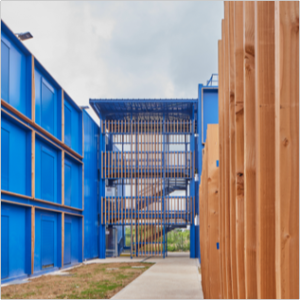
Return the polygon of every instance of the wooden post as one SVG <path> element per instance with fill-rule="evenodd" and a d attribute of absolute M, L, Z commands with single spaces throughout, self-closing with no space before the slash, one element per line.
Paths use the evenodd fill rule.
<path fill-rule="evenodd" d="M 243 45 L 243 2 L 235 2 L 235 39 L 234 43 L 235 63 L 235 72 L 234 76 L 235 84 L 235 177 L 236 211 L 236 248 L 237 276 L 237 290 L 239 299 L 244 299 L 245 297 L 244 248 L 244 109 L 243 90 L 244 86 L 243 71 L 243 62 L 244 58 Z"/>
<path fill-rule="evenodd" d="M 256 141 L 257 175 L 256 179 L 257 185 L 257 267 L 258 298 L 276 298 L 275 271 L 275 129 L 275 29 L 275 19 L 274 2 L 263 2 L 255 2 L 255 61 L 256 111 Z"/>
<path fill-rule="evenodd" d="M 202 220 L 200 227 L 200 233 L 202 237 L 200 240 L 201 258 L 201 263 L 202 283 L 203 291 L 205 300 L 210 298 L 209 272 L 210 263 L 208 247 L 209 243 L 208 234 L 208 205 L 207 180 L 208 182 L 207 173 L 207 152 L 209 148 L 205 147 L 203 152 L 203 163 L 201 183 L 202 187 L 202 199 L 200 199 L 200 212 L 201 214 L 200 221 Z"/>
<path fill-rule="evenodd" d="M 61 264 L 62 268 L 64 265 L 64 242 L 65 238 L 64 233 L 65 229 L 64 231 L 65 219 L 65 214 L 66 213 L 62 212 L 62 218 L 61 223 L 62 221 L 61 225 L 62 223 L 62 231 L 61 236 L 62 234 L 62 240 L 61 259 L 62 259 Z"/>
<path fill-rule="evenodd" d="M 207 138 L 205 146 L 208 150 L 206 154 L 207 166 L 207 182 L 203 182 L 207 185 L 207 203 L 208 235 L 209 237 L 207 246 L 209 254 L 209 282 L 210 290 L 209 294 L 210 298 L 217 299 L 222 298 L 221 288 L 220 252 L 218 249 L 217 245 L 220 241 L 219 208 L 219 199 L 218 195 L 219 183 L 219 170 L 215 162 L 219 160 L 218 141 L 219 136 L 218 129 L 219 125 L 209 124 L 207 128 Z"/>
<path fill-rule="evenodd" d="M 31 55 L 31 119 L 34 123 L 35 121 L 35 66 L 34 57 L 35 56 Z"/>
<path fill-rule="evenodd" d="M 31 132 L 31 197 L 34 198 L 35 198 L 35 132 L 33 129 Z"/>
<path fill-rule="evenodd" d="M 224 90 L 223 88 L 224 96 L 224 125 L 225 123 L 224 130 L 225 157 L 224 161 L 225 173 L 225 212 L 225 247 L 226 267 L 227 289 L 227 298 L 233 298 L 232 289 L 232 282 L 230 242 L 230 188 L 230 164 L 229 129 L 229 65 L 230 60 L 229 51 L 229 3 L 227 0 L 224 4 L 224 59 L 225 63 L 224 68 Z"/>
<path fill-rule="evenodd" d="M 65 162 L 65 151 L 63 151 L 61 152 L 62 156 L 61 165 L 62 166 L 61 181 L 61 204 L 64 205 L 64 196 L 65 186 L 65 182 L 64 178 L 65 172 L 64 168 Z M 84 181 L 84 178 L 83 179 Z"/>
<path fill-rule="evenodd" d="M 255 106 L 255 28 L 254 11 L 255 3 L 251 1 L 244 1 L 244 18 L 243 23 L 244 39 L 243 43 L 244 49 L 244 131 L 244 202 L 245 252 L 245 296 L 247 299 L 252 298 L 252 299 L 257 298 L 257 290 L 256 245 L 256 205 L 257 201 L 256 196 L 256 142 L 255 129 L 256 125 Z"/>
<path fill-rule="evenodd" d="M 276 1 L 275 6 L 275 160 L 275 185 L 276 189 L 275 198 L 276 227 L 275 236 L 276 245 L 275 249 L 276 285 L 276 298 L 299 298 L 299 2 L 294 1 L 288 2 Z"/>
<path fill-rule="evenodd" d="M 35 208 L 33 205 L 31 208 L 31 274 L 35 273 L 34 272 L 34 261 L 35 243 Z"/>
<path fill-rule="evenodd" d="M 219 73 L 219 125 L 220 123 L 219 130 L 219 158 L 220 156 L 219 163 L 219 201 L 220 205 L 219 209 L 220 213 L 220 249 L 221 257 L 220 261 L 221 265 L 221 273 L 222 295 L 222 299 L 227 295 L 226 284 L 225 254 L 225 245 L 224 208 L 224 156 L 223 127 L 224 129 L 224 110 L 223 105 L 224 103 L 223 83 L 224 73 L 223 75 L 224 70 L 223 63 L 224 65 L 223 56 L 223 48 L 224 38 L 223 34 L 224 20 L 222 20 L 222 40 L 218 40 L 218 57 L 219 63 L 218 61 Z"/>
<path fill-rule="evenodd" d="M 231 259 L 232 285 L 232 298 L 238 298 L 237 289 L 237 262 L 236 239 L 236 195 L 235 178 L 236 174 L 235 167 L 235 57 L 234 53 L 235 37 L 235 2 L 230 0 L 229 5 L 229 54 L 230 58 L 229 81 L 229 120 L 230 162 L 230 225 Z"/>

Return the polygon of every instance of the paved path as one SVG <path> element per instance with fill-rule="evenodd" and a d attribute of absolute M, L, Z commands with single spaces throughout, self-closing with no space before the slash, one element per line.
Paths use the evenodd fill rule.
<path fill-rule="evenodd" d="M 145 261 L 150 262 L 155 262 L 155 264 L 145 272 L 114 296 L 112 299 L 203 299 L 203 295 L 198 271 L 197 262 L 195 259 L 191 259 L 186 255 L 171 255 L 164 259 L 160 258 L 152 258 Z"/>

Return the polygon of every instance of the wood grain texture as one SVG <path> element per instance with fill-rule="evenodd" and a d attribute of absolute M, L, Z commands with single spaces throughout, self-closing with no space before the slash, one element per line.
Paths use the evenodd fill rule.
<path fill-rule="evenodd" d="M 35 131 L 31 131 L 31 197 L 34 198 L 35 196 Z"/>
<path fill-rule="evenodd" d="M 203 290 L 204 298 L 209 298 L 209 275 L 208 266 L 209 268 L 208 248 L 207 239 L 208 241 L 207 231 L 208 233 L 207 226 L 208 222 L 207 209 L 207 173 L 206 169 L 207 165 L 206 150 L 208 150 L 204 148 L 202 153 L 203 163 L 202 173 L 201 178 L 201 182 L 200 213 L 200 242 L 201 262 L 202 286 Z"/>
<path fill-rule="evenodd" d="M 219 169 L 216 163 L 219 158 L 219 150 L 218 146 L 219 142 L 219 125 L 215 124 L 208 124 L 207 131 L 207 137 L 206 146 L 208 150 L 206 154 L 207 164 L 207 196 L 208 230 L 208 242 L 207 246 L 209 249 L 209 274 L 210 298 L 214 299 L 218 299 L 222 298 L 221 285 L 220 251 L 217 245 L 220 241 L 219 207 Z"/>
<path fill-rule="evenodd" d="M 235 6 L 236 2 L 230 0 L 229 5 L 229 52 L 230 59 L 229 72 L 229 140 L 230 162 L 229 160 L 230 168 L 230 234 L 230 240 L 231 262 L 232 284 L 232 298 L 238 298 L 237 289 L 237 262 L 236 239 L 236 202 L 235 169 L 235 52 L 234 54 L 235 48 Z"/>
<path fill-rule="evenodd" d="M 224 69 L 224 133 L 224 139 L 225 157 L 224 161 L 225 175 L 225 183 L 224 181 L 225 189 L 225 205 L 225 247 L 226 267 L 227 289 L 227 298 L 232 298 L 232 278 L 231 263 L 230 240 L 230 158 L 229 135 L 229 69 L 230 65 L 229 46 L 229 2 L 225 0 L 224 5 L 224 26 L 225 30 L 224 41 L 224 62 L 225 60 Z"/>
<path fill-rule="evenodd" d="M 237 1 L 235 4 L 235 35 L 234 46 L 235 68 L 235 100 L 234 98 L 235 106 L 235 181 L 236 207 L 236 247 L 237 269 L 237 294 L 239 299 L 245 299 L 245 281 L 244 258 L 244 98 L 243 92 L 244 88 L 243 63 L 244 56 L 243 47 L 243 2 Z"/>
<path fill-rule="evenodd" d="M 257 259 L 257 282 L 258 298 L 276 298 L 275 271 L 275 46 L 275 24 L 274 19 L 275 13 L 274 9 L 275 5 L 274 2 L 258 1 L 255 4 L 255 78 L 256 93 L 255 97 L 256 103 L 256 160 L 257 174 L 256 178 L 257 188 Z"/>
<path fill-rule="evenodd" d="M 64 205 L 65 183 L 65 179 L 64 181 L 65 177 L 65 153 L 63 150 L 61 154 L 62 158 L 61 165 L 62 165 L 61 182 L 61 204 Z"/>
<path fill-rule="evenodd" d="M 276 160 L 275 165 L 275 185 L 276 189 L 275 200 L 276 226 L 276 245 L 275 249 L 276 265 L 276 298 L 299 298 L 299 2 L 294 1 L 288 2 L 276 1 L 275 6 L 275 131 L 275 156 Z"/>
<path fill-rule="evenodd" d="M 34 57 L 35 56 L 31 55 L 31 118 L 32 122 L 35 122 L 35 68 Z"/>
<path fill-rule="evenodd" d="M 255 118 L 255 36 L 254 8 L 255 3 L 251 1 L 244 1 L 244 15 L 243 26 L 244 36 L 243 40 L 244 54 L 244 64 L 243 68 L 244 76 L 244 219 L 245 259 L 245 296 L 247 299 L 252 298 L 257 298 L 257 282 L 256 259 L 256 185 L 256 135 L 255 127 L 256 125 Z"/>
<path fill-rule="evenodd" d="M 222 294 L 222 299 L 227 294 L 226 287 L 225 257 L 225 251 L 224 244 L 225 246 L 224 223 L 224 213 L 223 215 L 224 207 L 224 178 L 223 174 L 224 170 L 224 156 L 223 158 L 224 146 L 223 141 L 224 115 L 223 100 L 224 102 L 223 85 L 223 80 L 220 79 L 223 78 L 223 40 L 219 40 L 218 45 L 218 64 L 219 70 L 218 68 L 219 76 L 219 194 L 218 192 L 219 198 L 219 215 L 220 237 L 220 256 L 221 254 L 220 262 Z M 224 20 L 222 20 L 222 33 L 223 31 L 223 26 Z"/>

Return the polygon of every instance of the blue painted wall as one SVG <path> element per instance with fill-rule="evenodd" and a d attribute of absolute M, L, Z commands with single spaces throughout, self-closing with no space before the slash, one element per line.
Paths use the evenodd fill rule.
<path fill-rule="evenodd" d="M 70 265 L 82 262 L 82 236 L 78 233 L 82 231 L 82 225 L 81 218 L 69 215 L 65 215 L 64 234 L 64 266 L 67 267 Z"/>
<path fill-rule="evenodd" d="M 65 133 L 64 131 L 65 137 L 65 144 L 67 145 L 80 154 L 82 154 L 82 135 L 77 134 L 82 131 L 82 112 L 73 102 L 69 96 L 65 93 L 64 94 L 64 111 Z"/>
<path fill-rule="evenodd" d="M 39 199 L 45 200 L 57 203 L 61 203 L 61 152 L 56 148 L 46 141 L 36 136 L 35 147 L 35 197 Z"/>
<path fill-rule="evenodd" d="M 85 188 L 86 210 L 83 210 L 82 191 L 83 180 L 82 175 L 83 164 L 79 163 L 82 158 L 74 159 L 74 153 L 68 149 L 64 149 L 65 157 L 65 167 L 69 165 L 69 173 L 62 174 L 62 147 L 55 138 L 62 140 L 62 98 L 65 93 L 65 104 L 71 108 L 71 123 L 70 148 L 76 152 L 82 155 L 82 146 L 83 112 L 63 90 L 55 80 L 32 55 L 5 24 L 1 20 L 1 40 L 2 44 L 1 71 L 2 99 L 18 110 L 25 116 L 31 118 L 31 95 L 35 93 L 35 123 L 48 131 L 52 136 L 45 137 L 39 127 L 35 127 L 25 119 L 18 115 L 9 107 L 3 107 L 1 114 L 1 263 L 1 283 L 18 278 L 37 275 L 63 267 L 62 254 L 62 229 L 65 228 L 66 239 L 65 252 L 67 260 L 71 260 L 71 265 L 83 261 L 83 227 L 87 237 L 85 241 L 87 248 L 86 258 L 92 258 L 98 256 L 98 218 L 97 179 L 98 170 L 97 152 L 99 128 L 85 112 L 85 119 L 86 123 L 85 174 Z M 31 190 L 32 154 L 33 149 L 35 154 L 34 167 L 34 195 Z M 32 261 L 31 228 L 35 225 L 33 272 L 31 266 Z M 66 179 L 66 203 L 62 205 L 62 178 Z M 63 216 L 64 211 L 66 227 L 62 225 Z M 35 131 L 35 142 L 32 144 L 33 130 Z M 87 226 L 82 223 L 84 213 Z M 33 61 L 35 67 L 32 71 Z M 34 78 L 34 84 L 30 81 Z"/>
<path fill-rule="evenodd" d="M 8 278 L 12 279 L 25 276 L 30 273 L 30 267 L 25 260 L 30 261 L 30 242 L 31 238 L 30 227 L 31 222 L 30 215 L 30 208 L 5 203 L 1 203 L 1 280 L 4 280 Z"/>
<path fill-rule="evenodd" d="M 195 207 L 196 213 L 199 217 L 199 189 L 200 182 L 202 170 L 202 149 L 203 151 L 205 140 L 206 142 L 207 126 L 209 124 L 219 124 L 218 113 L 218 87 L 210 87 L 204 86 L 200 84 L 198 87 L 198 113 L 197 117 L 198 123 L 198 138 L 197 149 L 198 153 L 197 158 L 197 162 L 199 178 L 199 181 L 196 188 L 196 199 L 198 199 L 195 203 Z M 199 225 L 195 227 L 196 233 L 196 252 L 199 259 L 201 262 L 200 252 L 199 229 Z"/>
<path fill-rule="evenodd" d="M 29 130 L 22 126 L 20 126 L 12 119 L 8 117 L 3 113 L 1 113 L 1 188 L 4 190 L 24 195 L 30 195 L 31 191 L 31 160 L 30 162 L 31 154 L 31 134 Z"/>
<path fill-rule="evenodd" d="M 49 269 L 53 270 L 53 269 L 61 266 L 61 261 L 58 259 L 61 257 L 59 253 L 61 250 L 61 245 L 58 238 L 60 235 L 61 230 L 60 226 L 58 226 L 61 218 L 60 214 L 44 210 L 36 209 L 35 214 L 35 238 L 34 261 L 34 273 L 37 274 L 42 271 Z"/>
<path fill-rule="evenodd" d="M 43 128 L 61 140 L 61 94 L 62 94 L 61 90 L 57 85 L 51 78 L 39 63 L 35 59 L 35 69 L 34 73 L 35 85 L 35 122 Z"/>
<path fill-rule="evenodd" d="M 82 208 L 82 165 L 72 158 L 66 154 L 65 155 L 65 166 L 64 164 L 65 170 L 65 189 L 64 193 L 65 197 L 64 201 L 66 206 L 71 206 L 77 208 Z"/>
<path fill-rule="evenodd" d="M 28 117 L 31 117 L 31 78 L 27 75 L 31 74 L 31 54 L 8 36 L 12 33 L 4 26 L 1 32 L 1 98 Z"/>
<path fill-rule="evenodd" d="M 93 120 L 86 111 L 83 112 L 84 130 L 84 160 L 83 158 L 84 166 L 84 213 L 84 259 L 89 259 L 98 257 L 99 253 L 98 216 L 99 212 L 98 199 L 98 162 L 97 151 L 99 136 L 99 127 Z"/>

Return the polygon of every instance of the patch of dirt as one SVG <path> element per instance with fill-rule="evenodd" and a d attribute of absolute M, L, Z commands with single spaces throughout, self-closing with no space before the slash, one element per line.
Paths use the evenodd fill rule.
<path fill-rule="evenodd" d="M 30 282 L 19 285 L 11 285 L 1 288 L 1 298 L 4 299 L 99 299 L 110 298 L 153 265 L 152 263 L 114 263 L 104 264 L 94 264 L 82 265 L 71 270 L 65 270 L 66 276 L 54 275 L 46 275 L 30 280 Z M 144 266 L 144 268 L 131 268 L 134 266 Z"/>

